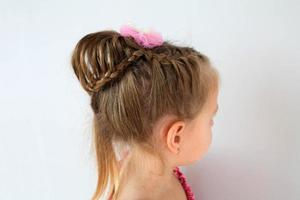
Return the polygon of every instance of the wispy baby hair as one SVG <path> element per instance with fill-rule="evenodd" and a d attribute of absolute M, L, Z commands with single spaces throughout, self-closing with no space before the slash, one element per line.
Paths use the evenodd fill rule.
<path fill-rule="evenodd" d="M 81 85 L 91 98 L 90 104 L 94 114 L 93 123 L 93 139 L 97 162 L 98 180 L 96 190 L 92 199 L 100 199 L 108 185 L 116 195 L 119 187 L 119 178 L 118 163 L 113 142 L 119 141 L 129 145 L 136 145 L 161 158 L 161 153 L 156 151 L 155 143 L 152 137 L 152 130 L 157 121 L 167 115 L 173 115 L 182 120 L 192 120 L 201 110 L 209 95 L 219 87 L 219 76 L 217 70 L 212 66 L 208 57 L 191 47 L 178 46 L 169 41 L 164 41 L 159 45 L 148 48 L 142 45 L 133 37 L 126 37 L 113 30 L 105 30 L 97 32 L 89 33 L 79 40 L 72 52 L 71 61 L 72 67 Z"/>

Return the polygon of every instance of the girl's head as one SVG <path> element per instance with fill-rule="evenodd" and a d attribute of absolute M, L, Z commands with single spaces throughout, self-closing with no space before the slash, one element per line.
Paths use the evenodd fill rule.
<path fill-rule="evenodd" d="M 119 143 L 130 147 L 133 151 L 137 149 L 157 157 L 165 165 L 186 165 L 200 159 L 207 150 L 211 141 L 211 134 L 212 118 L 217 105 L 217 98 L 219 87 L 219 75 L 216 69 L 212 66 L 208 57 L 191 47 L 178 46 L 168 41 L 164 41 L 162 45 L 151 48 L 147 48 L 140 45 L 131 37 L 124 37 L 118 32 L 111 30 L 105 30 L 88 34 L 79 40 L 72 54 L 71 62 L 75 73 L 82 86 L 91 97 L 91 107 L 94 113 L 93 128 L 93 139 L 97 161 L 98 171 L 98 184 L 93 199 L 98 199 L 108 185 L 116 192 L 119 186 L 119 177 L 117 153 L 115 144 Z"/>

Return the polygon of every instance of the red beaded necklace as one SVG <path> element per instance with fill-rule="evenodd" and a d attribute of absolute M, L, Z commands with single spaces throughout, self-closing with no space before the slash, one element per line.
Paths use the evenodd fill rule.
<path fill-rule="evenodd" d="M 180 171 L 179 167 L 175 167 L 175 169 L 173 169 L 173 171 L 175 174 L 177 178 L 178 178 L 184 189 L 187 197 L 187 200 L 195 200 L 195 197 L 192 191 L 191 190 L 191 189 L 186 180 L 186 178 L 182 172 Z"/>

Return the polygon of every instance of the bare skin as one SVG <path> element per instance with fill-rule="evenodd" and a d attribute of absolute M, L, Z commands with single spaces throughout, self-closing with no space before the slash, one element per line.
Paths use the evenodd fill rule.
<path fill-rule="evenodd" d="M 133 158 L 133 154 L 129 154 L 127 158 L 123 160 L 123 165 L 132 166 L 136 166 L 143 161 L 143 168 L 148 170 L 138 170 L 133 167 L 128 167 L 126 172 L 123 167 L 123 171 L 121 170 L 122 175 L 121 179 L 126 176 L 126 183 L 120 192 L 118 200 L 126 200 L 130 199 L 135 200 L 155 200 L 159 199 L 182 200 L 186 200 L 185 192 L 181 184 L 173 172 L 173 168 L 170 166 L 166 167 L 165 173 L 161 175 L 156 174 L 162 170 L 157 168 L 159 161 L 155 159 L 151 160 L 152 164 L 145 160 L 149 158 L 142 157 L 141 158 L 142 154 L 136 155 L 135 153 L 135 158 Z M 144 166 L 149 165 L 146 167 Z"/>

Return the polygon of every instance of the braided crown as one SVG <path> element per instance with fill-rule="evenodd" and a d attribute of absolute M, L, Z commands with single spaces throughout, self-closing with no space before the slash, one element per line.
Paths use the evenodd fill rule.
<path fill-rule="evenodd" d="M 145 48 L 141 46 L 131 37 L 124 37 L 119 33 L 115 31 L 100 31 L 102 32 L 91 33 L 82 38 L 75 47 L 72 57 L 72 66 L 76 75 L 84 89 L 91 95 L 104 88 L 104 86 L 114 80 L 118 79 L 129 66 L 133 65 L 133 63 L 138 61 L 140 58 L 144 57 L 149 63 L 158 62 L 162 65 L 169 64 L 176 66 L 176 62 L 188 62 L 187 59 L 188 55 L 192 55 L 193 50 L 189 48 L 177 48 L 166 42 L 161 47 L 149 48 Z M 177 72 L 179 69 L 175 68 Z"/>

